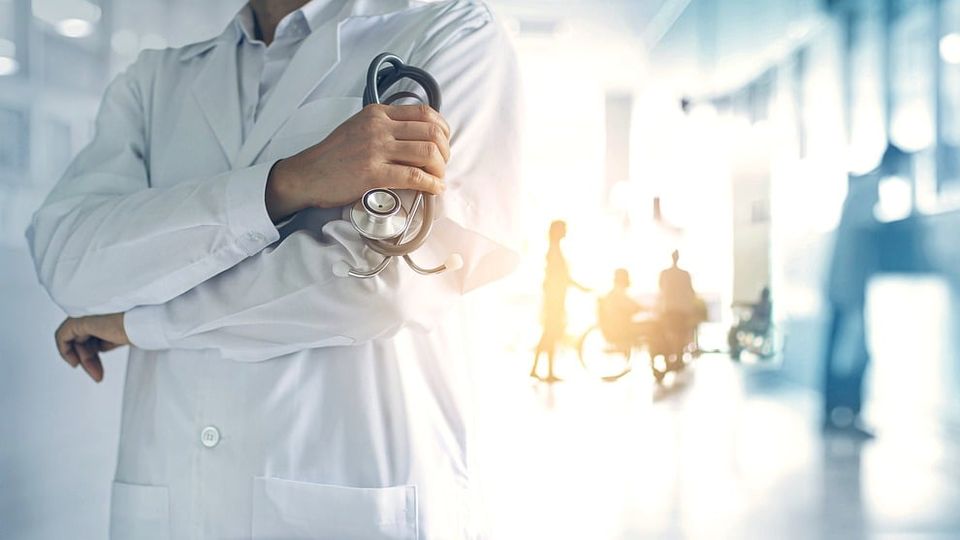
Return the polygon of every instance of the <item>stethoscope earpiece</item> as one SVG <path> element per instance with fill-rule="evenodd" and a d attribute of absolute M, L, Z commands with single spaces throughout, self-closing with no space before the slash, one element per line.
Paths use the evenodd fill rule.
<path fill-rule="evenodd" d="M 419 267 L 409 255 L 423 244 L 432 230 L 435 211 L 435 196 L 418 191 L 409 212 L 404 208 L 398 194 L 391 189 L 373 189 L 366 192 L 351 208 L 349 213 L 351 223 L 364 240 L 369 248 L 383 256 L 381 262 L 373 268 L 365 270 L 353 267 L 341 260 L 333 266 L 334 276 L 368 278 L 378 275 L 394 257 L 402 257 L 414 271 L 426 275 L 459 270 L 463 265 L 463 258 L 458 254 L 451 254 L 443 265 L 433 268 Z M 381 53 L 369 65 L 363 99 L 363 106 L 381 102 L 381 95 L 401 79 L 409 79 L 420 85 L 426 95 L 428 104 L 439 113 L 441 101 L 439 85 L 431 75 L 422 69 L 405 65 L 400 57 L 390 53 Z M 382 101 L 389 104 L 400 98 L 420 99 L 416 94 L 403 90 Z M 419 213 L 419 226 L 413 227 Z"/>
<path fill-rule="evenodd" d="M 446 260 L 443 265 L 446 271 L 452 271 L 454 272 L 460 270 L 463 266 L 463 259 L 461 255 L 456 253 L 452 253 Z"/>

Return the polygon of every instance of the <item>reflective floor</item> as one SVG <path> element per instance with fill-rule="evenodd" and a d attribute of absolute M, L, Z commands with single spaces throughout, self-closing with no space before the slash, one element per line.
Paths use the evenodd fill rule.
<path fill-rule="evenodd" d="M 488 512 L 493 540 L 683 538 L 779 539 L 960 538 L 960 368 L 950 345 L 941 344 L 952 296 L 935 282 L 888 282 L 871 295 L 871 345 L 875 353 L 867 413 L 879 436 L 862 447 L 845 440 L 823 441 L 817 426 L 819 399 L 813 390 L 787 382 L 782 370 L 759 365 L 736 365 L 719 355 L 702 356 L 685 374 L 658 387 L 647 372 L 639 369 L 613 384 L 586 377 L 570 350 L 562 354 L 557 369 L 567 381 L 553 386 L 532 383 L 527 376 L 537 329 L 530 309 L 504 309 L 497 303 L 497 339 L 471 345 L 477 367 L 479 451 L 484 467 L 476 472 L 487 490 Z M 114 468 L 124 352 L 113 353 L 104 385 L 87 384 L 61 365 L 51 349 L 39 349 L 60 320 L 57 311 L 35 291 L 12 284 L 27 283 L 32 270 L 24 259 L 21 266 L 5 266 L 9 331 L 17 340 L 0 340 L 0 361 L 7 371 L 0 383 L 0 405 L 10 414 L 0 415 L 0 539 L 105 538 L 109 484 Z M 19 306 L 31 306 L 24 318 Z"/>
<path fill-rule="evenodd" d="M 500 389 L 483 395 L 482 425 L 501 434 L 486 452 L 494 538 L 568 538 L 585 539 L 668 538 L 960 538 L 960 431 L 948 432 L 937 422 L 874 422 L 879 437 L 865 444 L 822 437 L 818 428 L 818 397 L 811 391 L 785 382 L 779 374 L 761 365 L 735 365 L 721 355 L 704 355 L 692 368 L 658 388 L 648 373 L 637 371 L 612 384 L 589 379 L 576 365 L 572 351 L 559 363 L 566 381 L 553 386 L 523 382 L 531 355 L 518 352 L 490 365 L 481 374 L 483 387 Z"/>

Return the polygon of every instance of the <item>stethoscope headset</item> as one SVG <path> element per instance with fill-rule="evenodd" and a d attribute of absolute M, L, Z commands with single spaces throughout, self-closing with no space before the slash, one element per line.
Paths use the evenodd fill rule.
<path fill-rule="evenodd" d="M 447 270 L 456 271 L 463 265 L 462 257 L 455 253 L 450 255 L 442 265 L 432 268 L 423 268 L 413 261 L 410 254 L 422 246 L 432 231 L 436 210 L 436 195 L 418 191 L 409 210 L 404 208 L 400 197 L 394 190 L 380 188 L 367 191 L 352 207 L 349 212 L 350 221 L 370 249 L 384 257 L 375 267 L 365 269 L 354 267 L 344 260 L 334 265 L 334 273 L 341 277 L 371 278 L 377 275 L 385 269 L 394 258 L 401 257 L 417 273 L 425 275 L 437 274 Z M 412 80 L 422 88 L 426 96 L 426 103 L 439 113 L 441 104 L 441 93 L 437 81 L 428 73 L 422 69 L 404 64 L 402 58 L 390 53 L 382 53 L 373 60 L 368 68 L 362 106 L 373 104 L 390 104 L 401 99 L 414 99 L 422 103 L 420 95 L 409 91 L 400 91 L 382 99 L 383 94 L 398 82 L 404 79 Z"/>

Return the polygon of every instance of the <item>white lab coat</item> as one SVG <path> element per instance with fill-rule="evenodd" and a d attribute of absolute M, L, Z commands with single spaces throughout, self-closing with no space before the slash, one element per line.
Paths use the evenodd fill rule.
<path fill-rule="evenodd" d="M 426 3 L 391 0 L 355 0 L 303 42 L 242 145 L 236 70 L 236 28 L 232 25 L 218 38 L 177 49 L 147 51 L 109 86 L 100 111 L 94 140 L 81 152 L 35 216 L 28 235 L 41 282 L 70 316 L 123 311 L 132 344 L 124 396 L 119 455 L 110 510 L 113 538 L 462 538 L 476 535 L 469 448 L 468 375 L 457 333 L 456 307 L 463 293 L 505 275 L 513 264 L 512 238 L 518 175 L 518 95 L 516 65 L 507 38 L 483 3 L 461 0 Z M 368 61 L 382 51 L 392 51 L 435 75 L 445 93 L 442 112 L 452 127 L 452 156 L 435 233 L 415 257 L 422 265 L 436 265 L 454 251 L 466 260 L 462 270 L 426 278 L 397 263 L 373 280 L 334 277 L 335 261 L 376 262 L 339 210 L 306 210 L 278 229 L 268 219 L 263 202 L 266 177 L 273 162 L 317 142 L 359 109 Z"/>

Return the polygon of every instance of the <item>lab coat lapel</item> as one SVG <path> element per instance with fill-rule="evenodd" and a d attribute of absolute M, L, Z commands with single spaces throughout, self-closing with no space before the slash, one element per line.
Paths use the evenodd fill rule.
<path fill-rule="evenodd" d="M 237 47 L 221 43 L 212 52 L 210 57 L 192 85 L 192 92 L 213 131 L 228 162 L 233 165 L 240 147 L 242 132 L 237 69 Z"/>
<path fill-rule="evenodd" d="M 303 42 L 285 70 L 243 144 L 235 164 L 236 167 L 246 167 L 253 164 L 265 146 L 280 127 L 300 105 L 306 97 L 330 72 L 340 61 L 338 18 L 329 21 L 315 31 Z"/>

